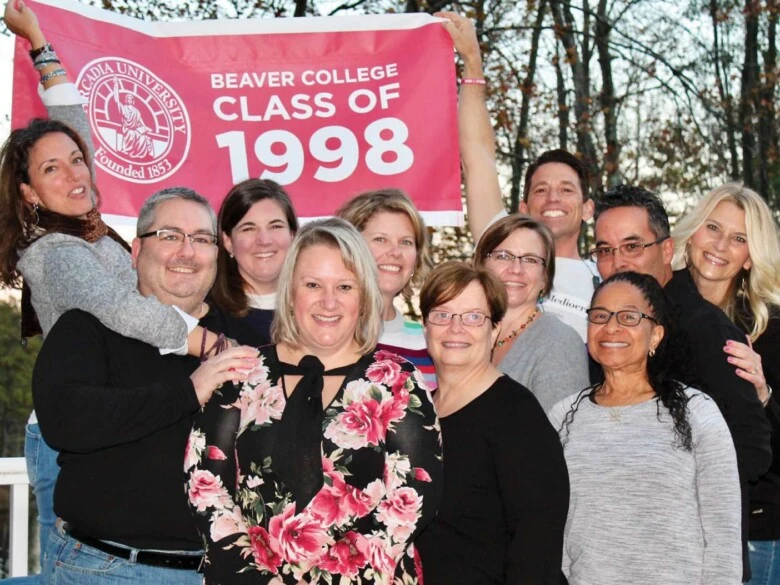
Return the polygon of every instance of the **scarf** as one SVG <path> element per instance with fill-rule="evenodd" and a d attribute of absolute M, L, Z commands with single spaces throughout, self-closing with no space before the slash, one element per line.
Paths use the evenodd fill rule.
<path fill-rule="evenodd" d="M 322 394 L 325 376 L 346 376 L 355 364 L 344 366 L 326 371 L 320 360 L 312 355 L 305 355 L 297 365 L 280 362 L 283 375 L 300 375 L 302 378 L 292 394 L 288 399 L 279 425 L 272 456 L 274 471 L 291 491 L 298 513 L 308 504 L 324 485 L 321 448 L 324 416 L 322 401 Z"/>
<path fill-rule="evenodd" d="M 55 233 L 60 233 L 80 238 L 90 243 L 95 243 L 106 235 L 118 243 L 130 253 L 130 247 L 115 231 L 104 223 L 98 210 L 94 207 L 83 219 L 69 217 L 42 209 L 38 210 L 39 219 L 36 230 L 44 235 Z M 31 291 L 27 283 L 23 281 L 22 290 L 22 303 L 21 334 L 22 340 L 43 333 L 31 301 Z"/>

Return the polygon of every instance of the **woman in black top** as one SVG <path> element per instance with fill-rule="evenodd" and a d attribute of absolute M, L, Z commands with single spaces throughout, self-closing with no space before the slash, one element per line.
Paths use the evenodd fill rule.
<path fill-rule="evenodd" d="M 434 398 L 441 425 L 445 465 L 443 501 L 437 517 L 416 541 L 422 562 L 425 585 L 531 584 L 538 585 L 560 582 L 563 533 L 568 507 L 569 489 L 568 476 L 560 442 L 535 397 L 527 389 L 501 373 L 491 364 L 490 356 L 506 306 L 506 294 L 503 286 L 492 273 L 453 261 L 437 267 L 427 279 L 421 293 L 421 306 L 427 343 L 440 383 Z"/>
<path fill-rule="evenodd" d="M 730 341 L 724 349 L 730 355 L 729 360 L 737 369 L 737 374 L 756 386 L 759 398 L 765 407 L 765 413 L 772 426 L 772 442 L 773 460 L 769 471 L 750 487 L 749 545 L 752 577 L 749 583 L 773 583 L 780 580 L 780 561 L 776 560 L 780 551 L 780 402 L 771 390 L 780 388 L 780 250 L 777 227 L 770 209 L 760 195 L 738 183 L 728 183 L 710 191 L 687 216 L 680 220 L 673 235 L 675 242 L 674 268 L 687 267 L 698 290 L 703 297 L 723 310 L 746 335 L 753 347 Z"/>

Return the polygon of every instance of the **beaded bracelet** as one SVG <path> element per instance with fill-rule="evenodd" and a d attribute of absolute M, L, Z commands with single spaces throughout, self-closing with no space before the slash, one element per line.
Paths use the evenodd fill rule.
<path fill-rule="evenodd" d="M 40 82 L 43 83 L 52 79 L 56 77 L 62 76 L 66 76 L 68 74 L 64 69 L 60 68 L 45 74 L 40 77 Z"/>
<path fill-rule="evenodd" d="M 462 78 L 460 81 L 461 84 L 470 85 L 486 85 L 486 82 L 484 78 Z"/>

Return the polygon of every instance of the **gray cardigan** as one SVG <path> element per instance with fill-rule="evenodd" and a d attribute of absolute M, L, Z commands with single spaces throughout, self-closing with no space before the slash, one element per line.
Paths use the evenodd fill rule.
<path fill-rule="evenodd" d="M 587 353 L 581 338 L 573 328 L 565 324 L 552 314 L 546 313 L 539 316 L 533 324 L 516 339 L 509 351 L 500 363 L 498 369 L 529 389 L 537 398 L 545 412 L 560 400 L 588 386 L 589 380 Z"/>

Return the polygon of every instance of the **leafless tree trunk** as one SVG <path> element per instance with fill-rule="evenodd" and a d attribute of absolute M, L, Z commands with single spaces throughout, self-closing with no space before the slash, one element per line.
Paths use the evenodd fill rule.
<path fill-rule="evenodd" d="M 770 201 L 775 200 L 778 194 L 772 192 L 772 185 L 769 178 L 770 168 L 777 159 L 777 140 L 775 106 L 775 96 L 777 80 L 777 53 L 776 40 L 778 11 L 780 7 L 778 0 L 767 0 L 766 11 L 768 15 L 767 36 L 767 48 L 764 54 L 764 66 L 763 81 L 761 85 L 758 122 L 759 126 L 759 178 L 758 187 L 761 193 Z"/>
<path fill-rule="evenodd" d="M 528 130 L 531 101 L 534 97 L 534 80 L 536 72 L 539 43 L 542 31 L 542 26 L 547 9 L 547 0 L 540 0 L 531 39 L 531 45 L 529 53 L 527 70 L 521 86 L 522 98 L 520 113 L 520 118 L 514 142 L 512 164 L 512 179 L 510 193 L 510 212 L 517 212 L 520 199 L 520 190 L 527 153 L 527 148 L 530 143 L 528 136 Z"/>
<path fill-rule="evenodd" d="M 758 59 L 758 41 L 760 5 L 758 0 L 745 0 L 745 40 L 744 44 L 745 50 L 741 82 L 740 119 L 742 134 L 743 174 L 743 180 L 748 186 L 757 187 L 758 183 L 755 165 L 757 158 L 755 131 L 756 100 L 758 91 L 759 68 Z"/>
<path fill-rule="evenodd" d="M 603 165 L 606 176 L 608 187 L 614 187 L 622 182 L 621 174 L 619 169 L 620 151 L 620 145 L 617 134 L 617 104 L 612 73 L 612 58 L 609 48 L 611 25 L 608 19 L 607 8 L 607 0 L 599 0 L 598 7 L 595 39 L 602 79 L 602 88 L 600 96 L 600 104 L 604 119 L 606 146 Z"/>
<path fill-rule="evenodd" d="M 550 0 L 557 35 L 566 51 L 566 59 L 571 68 L 575 95 L 574 108 L 576 123 L 577 149 L 589 171 L 592 190 L 596 192 L 601 190 L 601 175 L 592 135 L 592 131 L 590 107 L 591 103 L 588 68 L 586 63 L 580 57 L 574 33 L 574 19 L 569 0 Z M 583 47 L 587 47 L 587 39 Z"/>
<path fill-rule="evenodd" d="M 565 82 L 558 49 L 561 42 L 557 41 L 555 47 L 555 55 L 553 63 L 555 68 L 556 76 L 556 86 L 558 105 L 559 149 L 568 150 L 569 109 Z"/>
<path fill-rule="evenodd" d="M 715 70 L 715 81 L 717 86 L 718 94 L 723 106 L 725 121 L 725 131 L 730 157 L 730 177 L 735 180 L 740 177 L 739 157 L 737 147 L 737 131 L 734 114 L 734 108 L 731 94 L 725 88 L 725 74 L 722 68 L 722 59 L 720 41 L 720 33 L 721 11 L 717 0 L 710 0 L 709 8 L 713 32 L 713 58 Z"/>

